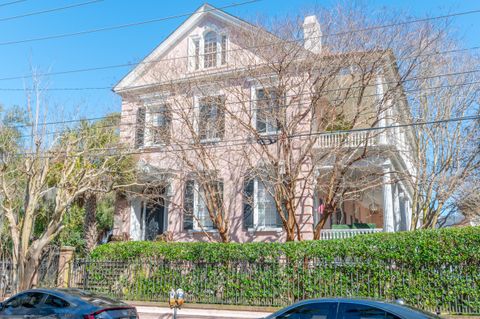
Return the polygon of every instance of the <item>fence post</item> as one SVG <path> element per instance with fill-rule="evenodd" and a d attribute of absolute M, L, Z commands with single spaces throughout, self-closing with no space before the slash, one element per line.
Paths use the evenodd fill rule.
<path fill-rule="evenodd" d="M 59 253 L 58 272 L 58 276 L 57 287 L 61 288 L 64 287 L 68 287 L 72 264 L 74 253 L 75 248 L 68 246 L 62 246 Z"/>

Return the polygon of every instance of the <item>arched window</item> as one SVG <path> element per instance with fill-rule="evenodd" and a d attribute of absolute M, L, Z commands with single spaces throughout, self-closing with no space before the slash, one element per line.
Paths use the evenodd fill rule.
<path fill-rule="evenodd" d="M 217 66 L 217 50 L 218 52 L 217 43 L 217 35 L 215 32 L 211 31 L 204 35 L 204 67 L 207 68 L 213 67 Z"/>

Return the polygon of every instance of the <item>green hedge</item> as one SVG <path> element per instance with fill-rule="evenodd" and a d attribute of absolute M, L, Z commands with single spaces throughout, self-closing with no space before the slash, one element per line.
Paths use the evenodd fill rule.
<path fill-rule="evenodd" d="M 432 311 L 440 310 L 453 313 L 480 313 L 480 228 L 470 227 L 388 234 L 384 233 L 358 236 L 351 239 L 323 241 L 310 241 L 286 243 L 251 243 L 245 244 L 130 242 L 118 242 L 100 246 L 94 250 L 89 261 L 79 268 L 79 286 L 97 290 L 123 299 L 166 301 L 169 289 L 181 287 L 186 291 L 188 302 L 273 306 L 283 306 L 300 299 L 337 296 L 371 297 L 385 299 L 403 298 L 407 303 Z"/>
<path fill-rule="evenodd" d="M 429 230 L 410 232 L 388 233 L 378 233 L 358 236 L 350 239 L 318 241 L 311 241 L 280 243 L 246 243 L 242 244 L 234 243 L 225 244 L 221 243 L 172 243 L 140 241 L 118 242 L 111 243 L 97 247 L 90 256 L 95 260 L 106 260 L 110 259 L 121 260 L 143 257 L 157 257 L 167 260 L 176 260 L 214 262 L 237 261 L 272 261 L 283 255 L 290 259 L 298 259 L 315 257 L 330 260 L 349 257 L 381 262 L 386 261 L 395 261 L 409 264 L 413 266 L 427 263 L 431 264 L 480 262 L 480 227 L 465 227 L 463 228 L 449 228 L 438 230 Z"/>

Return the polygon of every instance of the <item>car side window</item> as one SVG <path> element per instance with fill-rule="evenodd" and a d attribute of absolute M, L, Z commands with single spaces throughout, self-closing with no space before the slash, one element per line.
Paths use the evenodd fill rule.
<path fill-rule="evenodd" d="M 22 294 L 14 297 L 5 303 L 5 308 L 16 308 L 22 306 L 27 297 L 27 295 L 26 294 Z"/>
<path fill-rule="evenodd" d="M 366 305 L 351 303 L 341 303 L 339 311 L 339 319 L 401 319 L 396 316 L 378 308 Z"/>
<path fill-rule="evenodd" d="M 23 307 L 30 308 L 34 308 L 38 306 L 42 301 L 45 296 L 43 293 L 33 292 L 29 293 L 25 293 L 26 297 L 23 302 L 21 306 Z"/>
<path fill-rule="evenodd" d="M 320 302 L 316 303 L 310 303 L 298 306 L 292 309 L 281 315 L 276 317 L 278 319 L 331 319 L 335 319 L 336 313 L 337 303 L 329 303 L 325 302 L 321 303 Z"/>
<path fill-rule="evenodd" d="M 17 296 L 12 299 L 6 303 L 5 307 L 8 308 L 19 308 L 17 307 L 33 308 L 37 307 L 42 301 L 44 294 L 42 293 L 33 292 L 29 293 L 25 293 Z"/>
<path fill-rule="evenodd" d="M 44 303 L 46 304 L 44 305 L 50 306 L 56 308 L 64 308 L 69 306 L 69 303 L 66 301 L 58 297 L 52 295 L 48 295 Z"/>

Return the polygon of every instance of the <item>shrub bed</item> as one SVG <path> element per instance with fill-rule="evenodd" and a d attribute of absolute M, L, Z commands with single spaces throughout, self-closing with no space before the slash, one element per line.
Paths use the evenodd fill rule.
<path fill-rule="evenodd" d="M 403 298 L 407 303 L 429 310 L 457 313 L 480 313 L 480 227 L 467 227 L 399 233 L 381 233 L 358 236 L 352 239 L 282 243 L 248 243 L 244 244 L 133 242 L 118 242 L 100 246 L 95 249 L 82 272 L 87 274 L 91 281 L 80 285 L 97 289 L 126 299 L 165 301 L 169 290 L 180 287 L 187 291 L 188 302 L 237 304 L 244 305 L 282 306 L 300 299 L 335 296 L 372 297 L 386 299 Z M 111 262 L 116 265 L 109 271 Z"/>

